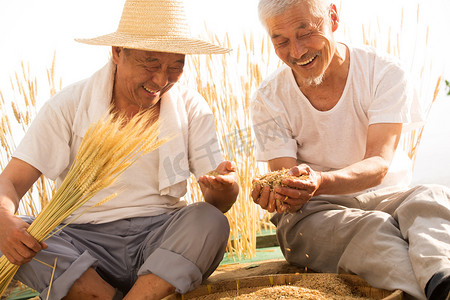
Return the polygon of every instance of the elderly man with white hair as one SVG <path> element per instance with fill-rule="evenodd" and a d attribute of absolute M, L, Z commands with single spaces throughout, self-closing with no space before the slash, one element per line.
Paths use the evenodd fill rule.
<path fill-rule="evenodd" d="M 276 213 L 272 219 L 277 228 L 277 235 L 283 254 L 288 262 L 322 272 L 346 272 L 360 275 L 372 286 L 389 290 L 400 289 L 414 299 L 447 299 L 450 287 L 450 192 L 447 188 L 436 185 L 409 187 L 407 158 L 397 147 L 404 125 L 421 120 L 416 99 L 407 74 L 397 60 L 370 47 L 353 45 L 336 41 L 334 34 L 339 26 L 339 16 L 335 5 L 326 0 L 259 0 L 260 18 L 270 36 L 276 53 L 285 64 L 266 79 L 257 90 L 252 101 L 252 115 L 257 143 L 257 160 L 268 162 L 271 170 L 289 169 L 289 174 L 296 176 L 306 175 L 307 179 L 284 179 L 283 184 L 271 190 L 269 186 L 256 186 L 252 193 L 253 200 L 263 208 Z"/>
<path fill-rule="evenodd" d="M 224 214 L 235 202 L 238 192 L 236 181 L 236 165 L 223 159 L 215 131 L 214 118 L 205 100 L 197 93 L 177 83 L 183 72 L 186 54 L 221 54 L 229 50 L 190 36 L 181 0 L 127 0 L 116 32 L 95 38 L 78 41 L 89 44 L 112 46 L 112 57 L 108 64 L 89 78 L 65 88 L 43 106 L 9 163 L 0 175 L 0 251 L 11 262 L 20 266 L 15 278 L 40 292 L 43 299 L 121 299 L 125 293 L 125 299 L 160 299 L 174 292 L 184 293 L 195 288 L 214 271 L 223 258 L 229 234 L 229 224 Z M 161 121 L 161 135 L 172 139 L 157 150 L 143 156 L 121 175 L 118 182 L 102 190 L 91 200 L 95 203 L 117 191 L 121 191 L 117 197 L 104 204 L 86 211 L 86 207 L 81 207 L 63 223 L 71 223 L 41 244 L 25 231 L 34 219 L 14 215 L 22 197 L 42 173 L 60 185 L 74 159 L 87 128 L 110 112 L 128 119 L 145 110 L 152 110 Z M 206 202 L 188 205 L 179 198 L 185 195 L 191 172 L 198 178 Z M 54 275 L 48 265 L 52 265 L 57 257 Z M 213 170 L 215 176 L 206 174 Z"/>

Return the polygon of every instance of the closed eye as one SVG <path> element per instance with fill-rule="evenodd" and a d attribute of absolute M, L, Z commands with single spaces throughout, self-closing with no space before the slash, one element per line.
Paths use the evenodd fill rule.
<path fill-rule="evenodd" d="M 310 32 L 309 32 L 305 34 L 299 36 L 299 39 L 307 39 L 311 37 L 313 33 L 312 31 Z"/>
<path fill-rule="evenodd" d="M 177 73 L 183 72 L 183 67 L 170 67 L 169 70 L 170 72 Z"/>
<path fill-rule="evenodd" d="M 145 67 L 146 70 L 152 72 L 154 72 L 160 69 L 160 67 L 158 66 L 154 66 L 150 67 L 149 66 Z"/>
<path fill-rule="evenodd" d="M 282 40 L 284 41 L 276 42 L 275 41 L 275 45 L 278 47 L 283 47 L 289 44 L 289 40 Z"/>

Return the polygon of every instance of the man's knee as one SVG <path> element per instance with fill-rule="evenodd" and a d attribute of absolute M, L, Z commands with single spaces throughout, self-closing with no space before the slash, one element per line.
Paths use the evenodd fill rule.
<path fill-rule="evenodd" d="M 114 288 L 101 278 L 97 272 L 93 268 L 89 268 L 81 277 L 76 280 L 65 297 L 63 299 L 67 300 L 76 299 L 113 299 L 116 292 L 115 288 Z"/>
<path fill-rule="evenodd" d="M 322 223 L 327 224 L 328 229 L 318 225 L 320 220 L 312 220 L 305 219 L 293 225 L 292 222 L 282 222 L 282 225 L 277 228 L 277 236 L 285 258 L 288 262 L 294 265 L 307 266 L 320 271 L 335 271 L 339 260 L 349 244 L 353 242 L 370 239 L 371 233 L 376 232 L 388 238 L 394 237 L 399 238 L 399 231 L 397 222 L 390 215 L 380 211 L 360 212 L 360 214 L 356 214 L 346 222 L 342 222 L 346 211 L 342 211 L 331 218 L 326 222 L 322 219 Z M 322 215 L 321 218 L 326 217 Z"/>
<path fill-rule="evenodd" d="M 403 215 L 403 211 L 407 215 L 415 214 L 423 216 L 439 216 L 445 219 L 450 218 L 450 189 L 444 186 L 431 184 L 417 186 L 411 189 L 405 200 L 399 208 L 398 213 Z"/>
<path fill-rule="evenodd" d="M 197 224 L 199 230 L 204 231 L 210 231 L 216 234 L 222 234 L 225 236 L 229 235 L 230 228 L 228 220 L 222 212 L 212 205 L 208 203 L 204 202 L 197 202 L 199 203 L 192 204 L 188 216 L 190 218 Z"/>
<path fill-rule="evenodd" d="M 411 196 L 415 198 L 427 199 L 427 198 L 439 200 L 442 199 L 446 202 L 448 203 L 450 199 L 450 189 L 447 187 L 442 185 L 434 184 L 421 184 L 423 185 L 418 185 L 411 189 Z"/>

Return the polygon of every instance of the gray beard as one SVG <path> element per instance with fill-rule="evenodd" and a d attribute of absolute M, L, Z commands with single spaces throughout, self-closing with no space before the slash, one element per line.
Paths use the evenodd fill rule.
<path fill-rule="evenodd" d="M 324 74 L 322 74 L 316 77 L 308 78 L 304 79 L 303 82 L 305 85 L 315 87 L 320 85 L 323 81 Z"/>

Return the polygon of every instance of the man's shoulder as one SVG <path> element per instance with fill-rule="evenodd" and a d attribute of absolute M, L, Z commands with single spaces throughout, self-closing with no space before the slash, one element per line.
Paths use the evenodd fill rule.
<path fill-rule="evenodd" d="M 402 67 L 400 59 L 394 55 L 385 51 L 379 49 L 375 47 L 367 45 L 359 45 L 345 44 L 349 48 L 350 54 L 350 59 L 355 61 L 359 63 L 364 62 L 375 65 L 380 66 L 391 66 Z"/>
<path fill-rule="evenodd" d="M 291 69 L 285 64 L 284 63 L 281 65 L 275 70 L 270 73 L 269 74 L 262 82 L 261 86 L 268 85 L 273 82 L 283 80 L 290 75 L 293 76 L 292 73 Z"/>
<path fill-rule="evenodd" d="M 76 108 L 82 101 L 86 102 L 85 108 L 94 100 L 91 99 L 95 97 L 95 101 L 106 101 L 109 105 L 111 94 L 113 88 L 114 76 L 116 68 L 114 63 L 109 60 L 107 64 L 88 77 L 72 83 L 64 88 L 53 96 L 49 101 L 52 105 L 59 106 L 67 106 L 70 108 Z"/>
<path fill-rule="evenodd" d="M 177 101 L 181 101 L 188 105 L 206 101 L 204 97 L 200 94 L 200 92 L 186 85 L 181 83 L 177 83 L 171 88 L 170 93 L 171 97 L 176 97 Z"/>
<path fill-rule="evenodd" d="M 258 93 L 265 93 L 263 94 L 272 93 L 277 93 L 281 85 L 285 91 L 294 79 L 291 69 L 287 65 L 283 64 L 267 76 L 261 83 L 257 90 Z"/>
<path fill-rule="evenodd" d="M 196 97 L 201 96 L 199 92 L 196 90 L 183 83 L 179 82 L 178 82 L 170 89 L 170 93 L 174 96 L 182 98 L 184 100 L 189 100 Z"/>
<path fill-rule="evenodd" d="M 183 103 L 185 109 L 188 114 L 195 113 L 200 111 L 204 111 L 209 112 L 210 110 L 208 102 L 200 93 L 200 92 L 192 88 L 180 83 L 176 83 L 169 92 L 171 98 L 175 99 L 175 102 L 179 103 Z M 209 99 L 210 101 L 213 99 Z"/>
<path fill-rule="evenodd" d="M 88 80 L 86 79 L 71 84 L 65 87 L 58 92 L 54 95 L 48 100 L 48 105 L 56 108 L 63 109 L 71 109 L 77 107 L 84 89 Z"/>

